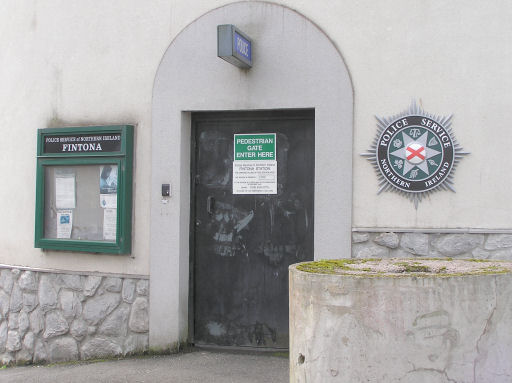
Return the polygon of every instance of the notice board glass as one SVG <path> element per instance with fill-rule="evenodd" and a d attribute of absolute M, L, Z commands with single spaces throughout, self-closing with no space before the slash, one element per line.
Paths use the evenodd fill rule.
<path fill-rule="evenodd" d="M 38 132 L 37 188 L 36 193 L 36 230 L 35 247 L 49 249 L 123 254 L 131 252 L 131 231 L 133 126 L 109 126 L 102 127 L 43 129 Z"/>

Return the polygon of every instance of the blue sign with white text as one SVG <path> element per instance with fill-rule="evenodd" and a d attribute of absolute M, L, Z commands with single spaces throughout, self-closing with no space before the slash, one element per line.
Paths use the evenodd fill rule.
<path fill-rule="evenodd" d="M 251 42 L 246 39 L 236 32 L 234 33 L 235 41 L 235 49 L 238 54 L 244 57 L 249 61 L 251 61 Z"/>
<path fill-rule="evenodd" d="M 251 38 L 231 24 L 217 25 L 217 55 L 224 60 L 242 69 L 248 69 L 252 67 L 252 42 Z"/>

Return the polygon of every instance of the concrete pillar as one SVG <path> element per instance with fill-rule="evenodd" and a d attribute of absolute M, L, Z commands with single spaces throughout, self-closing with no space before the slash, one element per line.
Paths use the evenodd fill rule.
<path fill-rule="evenodd" d="M 359 260 L 352 259 L 343 261 L 320 261 L 314 268 L 295 265 L 290 266 L 290 382 L 430 382 L 512 382 L 512 365 L 509 360 L 512 352 L 512 263 L 461 261 L 434 261 L 389 259 L 385 261 Z"/>

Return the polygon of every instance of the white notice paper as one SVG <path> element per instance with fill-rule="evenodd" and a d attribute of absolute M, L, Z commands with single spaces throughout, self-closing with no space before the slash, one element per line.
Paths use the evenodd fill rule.
<path fill-rule="evenodd" d="M 56 193 L 55 191 L 56 201 L 56 209 L 75 209 L 75 176 L 69 176 L 67 177 L 55 177 L 55 185 Z"/>
<path fill-rule="evenodd" d="M 73 210 L 61 210 L 57 212 L 57 238 L 62 239 L 70 239 L 72 230 Z"/>
<path fill-rule="evenodd" d="M 116 209 L 117 207 L 117 194 L 100 194 L 100 206 L 103 208 Z"/>
<path fill-rule="evenodd" d="M 277 161 L 233 161 L 233 194 L 277 194 Z"/>
<path fill-rule="evenodd" d="M 104 209 L 103 233 L 103 240 L 116 240 L 116 235 L 117 213 L 117 209 Z"/>

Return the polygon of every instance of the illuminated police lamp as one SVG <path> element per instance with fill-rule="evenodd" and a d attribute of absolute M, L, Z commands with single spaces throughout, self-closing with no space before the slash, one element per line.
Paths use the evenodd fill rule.
<path fill-rule="evenodd" d="M 247 69 L 252 68 L 252 42 L 250 38 L 239 30 L 234 25 L 228 24 L 217 26 L 217 34 L 218 56 L 228 62 L 240 68 Z"/>

